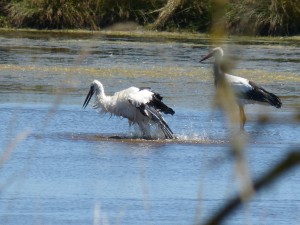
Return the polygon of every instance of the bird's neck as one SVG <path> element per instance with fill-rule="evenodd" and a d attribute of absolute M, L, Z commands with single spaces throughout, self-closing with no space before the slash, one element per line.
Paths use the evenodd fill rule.
<path fill-rule="evenodd" d="M 106 95 L 104 91 L 103 85 L 101 83 L 101 86 L 100 84 L 96 90 L 95 95 L 95 104 L 102 107 L 105 106 L 107 101 L 109 97 L 107 96 Z"/>
<path fill-rule="evenodd" d="M 104 88 L 102 84 L 97 86 L 99 87 L 97 88 L 95 93 L 98 99 L 105 99 L 106 97 L 104 90 Z"/>
<path fill-rule="evenodd" d="M 216 60 L 213 67 L 214 81 L 215 86 L 217 86 L 221 81 L 224 77 L 224 72 L 222 70 L 220 65 L 222 64 L 218 61 L 220 60 Z"/>

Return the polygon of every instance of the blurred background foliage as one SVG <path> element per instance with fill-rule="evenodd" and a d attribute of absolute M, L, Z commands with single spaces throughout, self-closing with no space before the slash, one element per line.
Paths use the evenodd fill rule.
<path fill-rule="evenodd" d="M 224 13 L 222 17 L 217 19 L 225 26 L 228 34 L 257 35 L 294 35 L 300 33 L 300 0 L 204 0 L 92 0 L 1 0 L 0 5 L 0 27 L 34 28 L 41 29 L 81 29 L 100 30 L 115 23 L 128 21 L 135 22 L 139 25 L 148 29 L 174 31 L 180 31 L 184 30 L 196 32 L 209 32 L 215 19 L 213 16 L 220 1 L 224 2 Z"/>

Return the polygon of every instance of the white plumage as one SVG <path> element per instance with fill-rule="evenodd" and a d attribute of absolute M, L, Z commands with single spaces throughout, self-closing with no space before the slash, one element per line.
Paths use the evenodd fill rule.
<path fill-rule="evenodd" d="M 151 91 L 150 88 L 143 88 L 131 87 L 118 92 L 111 96 L 108 96 L 105 94 L 103 85 L 98 80 L 94 80 L 91 84 L 89 93 L 88 94 L 83 105 L 83 109 L 87 106 L 92 96 L 95 94 L 95 100 L 93 108 L 98 109 L 101 114 L 109 113 L 112 115 L 123 117 L 128 119 L 129 125 L 136 124 L 138 125 L 142 133 L 144 138 L 151 138 L 151 134 L 150 131 L 151 125 L 157 125 L 161 129 L 167 139 L 173 138 L 173 133 L 164 119 L 161 114 L 162 113 L 169 114 L 173 115 L 175 113 L 172 109 L 165 105 L 162 101 L 162 97 L 157 93 Z"/>
<path fill-rule="evenodd" d="M 256 102 L 252 101 L 249 99 L 244 98 L 245 94 L 250 92 L 254 90 L 253 86 L 250 85 L 249 80 L 248 80 L 244 78 L 235 76 L 228 74 L 224 74 L 226 80 L 230 85 L 233 90 L 233 91 L 238 98 L 237 99 L 238 104 L 242 106 L 246 104 L 251 104 Z"/>
<path fill-rule="evenodd" d="M 216 87 L 221 84 L 221 80 L 225 77 L 225 81 L 229 84 L 233 91 L 237 99 L 236 99 L 240 109 L 240 123 L 241 129 L 243 129 L 246 121 L 246 118 L 244 110 L 244 104 L 257 104 L 259 103 L 266 104 L 266 103 L 277 108 L 280 108 L 282 104 L 280 99 L 276 95 L 269 92 L 264 89 L 253 82 L 241 77 L 231 75 L 226 73 L 222 70 L 221 65 L 223 62 L 223 58 L 224 54 L 222 48 L 218 47 L 213 49 L 210 53 L 201 59 L 200 62 L 201 62 L 213 56 L 215 57 L 214 68 L 214 82 Z"/>

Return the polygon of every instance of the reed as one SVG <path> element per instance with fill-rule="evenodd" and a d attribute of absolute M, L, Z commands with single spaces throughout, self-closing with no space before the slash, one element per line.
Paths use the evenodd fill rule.
<path fill-rule="evenodd" d="M 6 5 L 6 10 L 7 14 L 10 21 L 14 26 L 21 27 L 29 27 L 43 29 L 59 29 L 76 28 L 89 27 L 93 29 L 97 28 L 96 20 L 94 14 L 92 10 L 93 6 L 89 1 L 79 1 L 49 0 L 37 0 L 33 1 L 29 0 L 24 0 L 20 1 L 14 1 Z"/>
<path fill-rule="evenodd" d="M 300 21 L 300 0 L 287 1 L 285 0 L 266 0 L 262 1 L 258 0 L 233 0 L 229 6 L 226 19 L 227 21 L 228 27 L 232 32 L 245 34 L 276 35 L 284 35 L 299 34 L 300 30 L 300 25 L 298 21 Z"/>
<path fill-rule="evenodd" d="M 0 4 L 0 13 L 15 27 L 21 27 L 45 29 L 75 29 L 79 28 L 95 30 L 111 25 L 116 22 L 130 21 L 134 21 L 151 29 L 168 30 L 178 30 L 201 31 L 205 32 L 210 31 L 215 18 L 211 17 L 216 9 L 214 6 L 221 0 L 115 0 L 22 0 L 3 0 Z M 227 0 L 225 9 L 226 13 L 223 18 L 219 18 L 229 32 L 238 34 L 281 35 L 300 34 L 300 6 L 300 0 L 286 1 L 288 0 Z"/>
<path fill-rule="evenodd" d="M 12 24 L 17 27 L 27 27 L 43 29 L 57 29 L 82 28 L 94 30 L 110 25 L 116 22 L 124 21 L 128 20 L 135 21 L 141 24 L 146 24 L 153 21 L 158 13 L 152 12 L 158 7 L 163 6 L 164 2 L 163 0 L 154 0 L 150 1 L 144 0 L 118 0 L 116 1 L 104 0 L 37 0 L 33 1 L 29 0 L 21 0 L 17 1 L 12 1 L 5 6 L 7 16 Z"/>
<path fill-rule="evenodd" d="M 154 29 L 171 30 L 179 30 L 200 31 L 207 31 L 210 26 L 212 17 L 211 9 L 212 1 L 210 0 L 204 0 L 200 1 L 194 0 L 168 0 L 164 7 L 160 9 L 160 13 L 154 23 Z"/>
<path fill-rule="evenodd" d="M 117 0 L 113 1 L 109 0 L 98 0 L 98 1 L 95 13 L 98 18 L 100 27 L 104 27 L 112 24 L 116 22 L 129 21 L 134 21 L 142 25 L 146 25 L 153 22 L 158 15 L 158 11 L 156 9 L 161 7 L 165 4 L 165 0 Z"/>
<path fill-rule="evenodd" d="M 5 0 L 1 1 L 0 2 L 0 27 L 8 27 L 8 23 L 7 18 L 5 15 L 5 6 L 7 3 L 7 1 Z"/>

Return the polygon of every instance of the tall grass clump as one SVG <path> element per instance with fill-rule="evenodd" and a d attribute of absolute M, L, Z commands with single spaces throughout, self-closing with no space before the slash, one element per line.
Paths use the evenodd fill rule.
<path fill-rule="evenodd" d="M 7 27 L 8 25 L 7 17 L 6 16 L 5 11 L 5 7 L 8 1 L 9 0 L 3 0 L 1 1 L 0 2 L 0 27 Z"/>
<path fill-rule="evenodd" d="M 143 25 L 153 22 L 158 13 L 155 13 L 155 8 L 164 6 L 165 0 L 92 0 L 19 0 L 17 1 L 12 1 L 6 5 L 6 12 L 9 19 L 12 24 L 18 27 L 29 27 L 43 29 L 52 29 L 85 28 L 95 30 L 112 24 L 116 22 L 125 21 L 135 21 Z"/>
<path fill-rule="evenodd" d="M 118 22 L 133 21 L 143 26 L 156 30 L 183 30 L 207 32 L 215 29 L 211 26 L 219 25 L 224 27 L 229 33 L 259 35 L 292 35 L 300 33 L 300 0 L 228 0 L 224 1 L 220 0 L 0 0 L 0 27 L 1 25 L 1 18 L 6 21 L 14 27 L 23 27 L 43 29 L 75 29 L 79 28 L 95 30 L 100 29 Z M 216 11 L 226 11 L 222 17 L 214 17 Z M 221 2 L 223 4 L 222 9 L 218 7 Z"/>
<path fill-rule="evenodd" d="M 18 27 L 25 27 L 53 29 L 80 28 L 85 27 L 89 27 L 93 29 L 97 27 L 95 16 L 92 10 L 94 6 L 90 1 L 84 0 L 80 1 L 72 0 L 74 1 L 66 0 L 21 0 L 17 1 L 14 1 L 6 5 L 6 11 L 9 19 L 12 24 Z"/>
<path fill-rule="evenodd" d="M 204 0 L 200 1 L 194 0 L 168 0 L 163 8 L 156 10 L 160 12 L 160 13 L 156 20 L 154 24 L 154 29 L 171 30 L 177 30 L 186 29 L 192 31 L 206 31 L 211 23 L 211 8 L 212 0 Z"/>
<path fill-rule="evenodd" d="M 25 27 L 43 29 L 63 29 L 86 28 L 94 30 L 111 25 L 116 22 L 133 21 L 141 25 L 146 26 L 150 24 L 157 24 L 151 28 L 164 30 L 185 29 L 203 31 L 209 27 L 211 17 L 209 9 L 211 0 L 205 0 L 201 1 L 193 0 L 105 0 L 15 0 L 17 1 L 6 0 L 5 13 L 12 25 L 18 27 Z"/>
<path fill-rule="evenodd" d="M 99 0 L 97 4 L 97 8 L 96 13 L 98 17 L 100 27 L 104 27 L 112 24 L 116 22 L 131 21 L 136 22 L 141 25 L 146 25 L 153 22 L 156 18 L 159 13 L 155 10 L 158 8 L 163 7 L 166 1 L 164 0 L 105 0 Z"/>
<path fill-rule="evenodd" d="M 227 13 L 227 21 L 228 27 L 232 32 L 244 34 L 277 35 L 285 35 L 296 34 L 300 32 L 300 0 L 232 0 Z"/>

